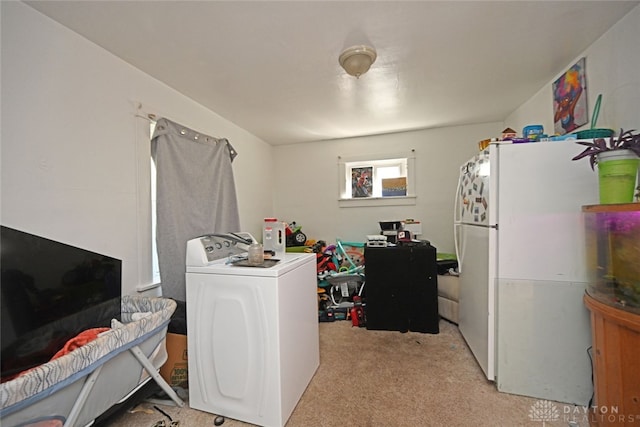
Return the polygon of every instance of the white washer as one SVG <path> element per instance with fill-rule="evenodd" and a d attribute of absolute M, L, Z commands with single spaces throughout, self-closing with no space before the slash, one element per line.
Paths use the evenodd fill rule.
<path fill-rule="evenodd" d="M 236 240 L 234 236 L 210 235 L 191 240 L 187 243 L 186 283 L 189 392 L 189 407 L 262 426 L 284 426 L 319 365 L 319 336 L 318 331 L 316 261 L 315 254 L 288 253 L 275 265 L 267 268 L 235 266 L 227 263 L 230 255 L 246 254 L 246 245 Z M 256 241 L 247 233 L 237 233 L 244 237 Z"/>

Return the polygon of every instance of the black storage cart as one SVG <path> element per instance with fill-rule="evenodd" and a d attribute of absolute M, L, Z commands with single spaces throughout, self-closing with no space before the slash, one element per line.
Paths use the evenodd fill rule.
<path fill-rule="evenodd" d="M 365 290 L 367 329 L 376 330 L 394 330 L 404 332 L 410 331 L 437 334 L 439 330 L 439 321 L 437 291 L 437 276 L 436 249 L 427 242 L 423 241 L 418 243 L 413 242 L 405 245 L 389 247 L 365 247 L 366 271 L 366 290 Z"/>

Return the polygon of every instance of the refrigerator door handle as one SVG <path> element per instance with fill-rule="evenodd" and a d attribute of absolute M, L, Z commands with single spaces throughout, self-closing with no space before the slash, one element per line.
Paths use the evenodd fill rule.
<path fill-rule="evenodd" d="M 459 240 L 462 238 L 461 231 L 461 216 L 460 209 L 461 191 L 463 176 L 463 168 L 461 168 L 457 184 L 455 196 L 454 201 L 454 239 L 455 253 L 458 264 L 458 272 L 460 273 L 462 270 L 462 260 Z"/>
<path fill-rule="evenodd" d="M 458 273 L 462 273 L 462 265 L 463 263 L 461 247 L 463 242 L 460 241 L 463 236 L 461 231 L 462 224 L 458 223 L 454 223 L 454 239 L 455 253 L 458 264 Z"/>
<path fill-rule="evenodd" d="M 454 224 L 460 223 L 462 218 L 461 219 L 460 206 L 460 198 L 462 183 L 463 176 L 462 169 L 461 170 L 456 187 L 456 191 L 454 201 L 454 215 L 453 221 L 454 219 Z"/>

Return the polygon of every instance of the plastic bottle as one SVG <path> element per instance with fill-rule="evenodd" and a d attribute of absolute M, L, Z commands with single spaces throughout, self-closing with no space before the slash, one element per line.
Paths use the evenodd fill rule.
<path fill-rule="evenodd" d="M 286 249 L 286 240 L 285 227 L 283 222 L 279 222 L 276 218 L 264 218 L 263 237 L 264 251 L 273 251 L 275 258 L 279 259 L 283 259 Z"/>

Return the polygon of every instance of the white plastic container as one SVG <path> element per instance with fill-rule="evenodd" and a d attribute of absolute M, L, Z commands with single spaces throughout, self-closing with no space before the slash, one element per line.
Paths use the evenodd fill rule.
<path fill-rule="evenodd" d="M 263 245 L 265 251 L 272 251 L 275 253 L 274 257 L 278 259 L 282 259 L 286 251 L 286 241 L 285 224 L 277 220 L 277 218 L 264 218 L 263 235 Z"/>

